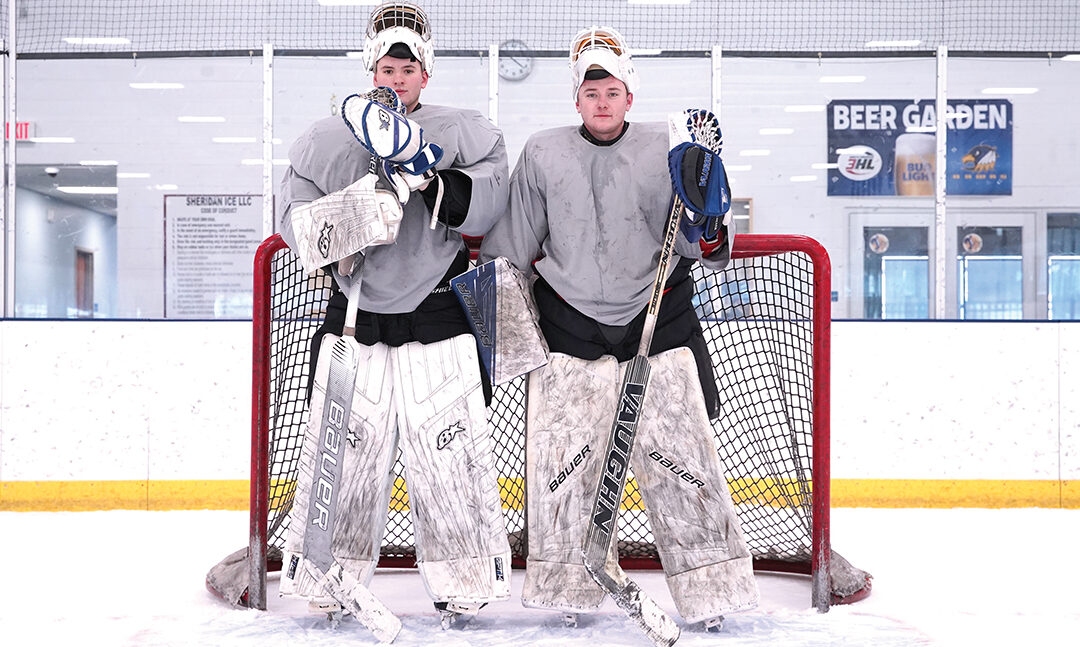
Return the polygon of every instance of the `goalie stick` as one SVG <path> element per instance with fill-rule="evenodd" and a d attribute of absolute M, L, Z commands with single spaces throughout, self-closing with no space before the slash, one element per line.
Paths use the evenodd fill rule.
<path fill-rule="evenodd" d="M 679 196 L 675 195 L 666 226 L 660 257 L 637 354 L 631 360 L 621 385 L 617 411 L 603 456 L 601 473 L 595 492 L 588 530 L 582 552 L 585 567 L 596 582 L 606 589 L 616 603 L 645 633 L 655 645 L 665 647 L 672 645 L 680 636 L 679 626 L 663 610 L 628 577 L 619 564 L 617 555 L 609 560 L 609 550 L 625 488 L 627 471 L 648 383 L 650 367 L 648 357 L 669 266 L 679 228 L 678 223 L 684 208 Z M 718 154 L 722 142 L 718 120 L 711 112 L 691 109 L 668 118 L 673 145 L 681 141 L 695 141 Z"/>
<path fill-rule="evenodd" d="M 360 347 L 354 336 L 361 279 L 357 278 L 343 286 L 348 294 L 347 314 L 341 337 L 333 344 L 322 412 L 319 421 L 319 438 L 314 469 L 319 480 L 312 484 L 307 519 L 300 520 L 306 524 L 302 556 L 292 556 L 290 563 L 283 566 L 293 572 L 302 567 L 328 595 L 349 611 L 382 642 L 392 642 L 400 631 L 402 622 L 354 576 L 337 563 L 332 554 L 332 541 L 337 519 L 339 494 L 345 456 L 345 438 L 348 432 Z"/>
<path fill-rule="evenodd" d="M 292 556 L 290 563 L 282 566 L 290 570 L 290 578 L 297 568 L 303 568 L 328 595 L 349 611 L 382 642 L 392 642 L 401 630 L 401 621 L 354 576 L 337 563 L 332 554 L 332 542 L 338 509 L 338 501 L 345 457 L 344 446 L 350 420 L 360 347 L 355 338 L 355 329 L 361 278 L 353 275 L 365 258 L 360 254 L 356 259 L 344 259 L 338 263 L 339 284 L 349 297 L 342 335 L 332 346 L 322 414 L 319 419 L 318 446 L 314 469 L 318 478 L 312 485 L 302 552 L 302 556 Z M 360 96 L 395 110 L 401 110 L 401 101 L 391 88 L 379 87 Z M 379 158 L 372 153 L 368 173 L 377 173 Z M 353 128 L 346 109 L 347 98 L 342 107 L 342 114 L 349 128 Z"/>

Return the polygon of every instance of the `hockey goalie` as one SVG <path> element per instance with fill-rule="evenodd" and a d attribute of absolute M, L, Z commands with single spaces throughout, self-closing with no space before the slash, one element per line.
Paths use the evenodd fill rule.
<path fill-rule="evenodd" d="M 536 132 L 526 143 L 510 182 L 510 216 L 496 223 L 482 244 L 481 261 L 503 256 L 524 273 L 535 272 L 534 292 L 542 331 L 551 352 L 550 362 L 529 376 L 526 449 L 527 476 L 528 559 L 522 596 L 523 605 L 561 611 L 572 625 L 578 613 L 597 611 L 607 592 L 583 565 L 582 547 L 593 513 L 608 435 L 623 403 L 617 402 L 620 380 L 639 345 L 675 194 L 687 206 L 673 244 L 674 254 L 651 339 L 651 379 L 643 400 L 632 403 L 637 422 L 637 444 L 630 457 L 673 599 L 684 620 L 717 631 L 725 614 L 755 607 L 759 599 L 750 556 L 715 447 L 709 419 L 719 397 L 699 322 L 691 304 L 693 285 L 688 272 L 695 261 L 717 270 L 728 264 L 732 241 L 727 180 L 718 152 L 696 143 L 671 147 L 667 125 L 627 121 L 638 81 L 625 39 L 612 28 L 594 27 L 578 33 L 571 42 L 570 63 L 573 96 L 582 124 Z M 673 626 L 653 631 L 637 618 L 656 644 L 671 644 L 679 634 Z M 608 527 L 610 563 L 615 559 L 615 528 Z M 611 525 L 616 522 L 619 504 L 613 494 Z"/>
<path fill-rule="evenodd" d="M 363 57 L 378 90 L 346 98 L 341 116 L 317 121 L 293 145 L 279 200 L 283 236 L 310 271 L 331 271 L 337 286 L 312 345 L 313 376 L 309 424 L 303 442 L 300 471 L 284 550 L 280 594 L 309 599 L 314 607 L 334 613 L 339 606 L 351 611 L 381 639 L 392 640 L 401 624 L 365 589 L 376 567 L 394 481 L 392 469 L 399 448 L 406 466 L 405 482 L 420 575 L 446 627 L 472 616 L 486 603 L 510 597 L 510 556 L 487 423 L 481 367 L 466 316 L 449 287 L 449 280 L 467 270 L 469 258 L 462 235 L 482 236 L 506 208 L 507 164 L 503 136 L 480 113 L 419 102 L 435 63 L 431 27 L 424 11 L 410 2 L 380 4 L 370 15 Z"/>

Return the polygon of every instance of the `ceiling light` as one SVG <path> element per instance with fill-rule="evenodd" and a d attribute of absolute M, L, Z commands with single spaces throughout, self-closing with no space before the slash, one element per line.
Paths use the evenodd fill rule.
<path fill-rule="evenodd" d="M 797 113 L 808 112 L 821 112 L 825 110 L 825 105 L 789 105 L 784 108 L 785 112 Z"/>
<path fill-rule="evenodd" d="M 81 160 L 78 164 L 85 166 L 117 166 L 118 162 L 115 160 Z"/>
<path fill-rule="evenodd" d="M 150 173 L 144 172 L 117 172 L 117 179 L 127 179 L 146 178 L 150 178 Z"/>
<path fill-rule="evenodd" d="M 64 37 L 64 42 L 75 45 L 125 45 L 130 44 L 130 40 L 122 37 Z"/>
<path fill-rule="evenodd" d="M 811 168 L 820 170 L 829 169 L 834 169 L 838 168 L 838 163 L 812 163 Z"/>
<path fill-rule="evenodd" d="M 1037 92 L 1039 88 L 1023 87 L 990 87 L 982 90 L 982 94 L 1033 94 Z"/>
<path fill-rule="evenodd" d="M 184 87 L 183 83 L 163 82 L 133 82 L 128 84 L 132 89 L 149 90 L 158 90 L 183 89 Z"/>
<path fill-rule="evenodd" d="M 809 182 L 816 181 L 819 177 L 815 175 L 799 175 L 797 176 L 792 176 L 789 178 L 791 182 Z"/>
<path fill-rule="evenodd" d="M 919 40 L 872 40 L 865 43 L 865 47 L 913 47 L 918 45 L 922 42 Z"/>
<path fill-rule="evenodd" d="M 789 135 L 795 132 L 793 128 L 762 128 L 758 130 L 760 135 Z"/>
<path fill-rule="evenodd" d="M 836 76 L 823 76 L 819 78 L 819 81 L 823 83 L 858 83 L 866 81 L 866 76 L 862 75 L 838 75 Z"/>
<path fill-rule="evenodd" d="M 30 137 L 27 141 L 35 143 L 75 143 L 75 138 L 71 137 Z"/>
<path fill-rule="evenodd" d="M 221 116 L 194 116 L 186 115 L 184 116 L 179 116 L 178 121 L 186 123 L 222 123 L 226 121 L 225 117 Z"/>
<path fill-rule="evenodd" d="M 211 139 L 215 143 L 256 143 L 256 137 L 245 137 L 227 136 L 225 137 L 215 137 Z"/>
<path fill-rule="evenodd" d="M 92 186 L 60 186 L 56 189 L 64 193 L 73 194 L 96 195 L 114 195 L 118 193 L 118 187 Z"/>
<path fill-rule="evenodd" d="M 767 156 L 772 152 L 768 149 L 747 149 L 739 152 L 739 156 Z"/>

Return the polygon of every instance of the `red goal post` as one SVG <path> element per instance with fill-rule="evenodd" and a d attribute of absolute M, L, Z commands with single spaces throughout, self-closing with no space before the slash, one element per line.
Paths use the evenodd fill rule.
<path fill-rule="evenodd" d="M 812 604 L 823 612 L 832 604 L 858 600 L 870 593 L 870 575 L 851 566 L 831 549 L 829 529 L 829 418 L 831 270 L 828 254 L 816 240 L 800 235 L 736 235 L 731 266 L 719 273 L 694 266 L 695 303 L 709 347 L 724 410 L 712 423 L 733 496 L 757 569 L 810 575 Z M 254 281 L 251 463 L 248 606 L 266 607 L 266 572 L 280 569 L 280 556 L 307 410 L 306 395 L 309 338 L 321 322 L 330 291 L 329 276 L 307 277 L 279 235 L 273 235 L 260 246 L 255 256 Z M 524 563 L 524 377 L 497 388 L 488 416 L 494 432 L 504 514 L 516 564 Z M 660 568 L 646 513 L 631 476 L 622 507 L 619 535 L 620 560 L 625 568 Z M 405 480 L 400 462 L 379 566 L 410 566 L 414 564 Z"/>

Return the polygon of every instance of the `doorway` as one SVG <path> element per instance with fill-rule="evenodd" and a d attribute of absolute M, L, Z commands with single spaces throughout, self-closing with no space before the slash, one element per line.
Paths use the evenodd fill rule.
<path fill-rule="evenodd" d="M 75 269 L 75 305 L 77 318 L 92 318 L 94 314 L 94 291 L 93 287 L 94 271 L 94 254 L 90 251 L 76 248 Z"/>

